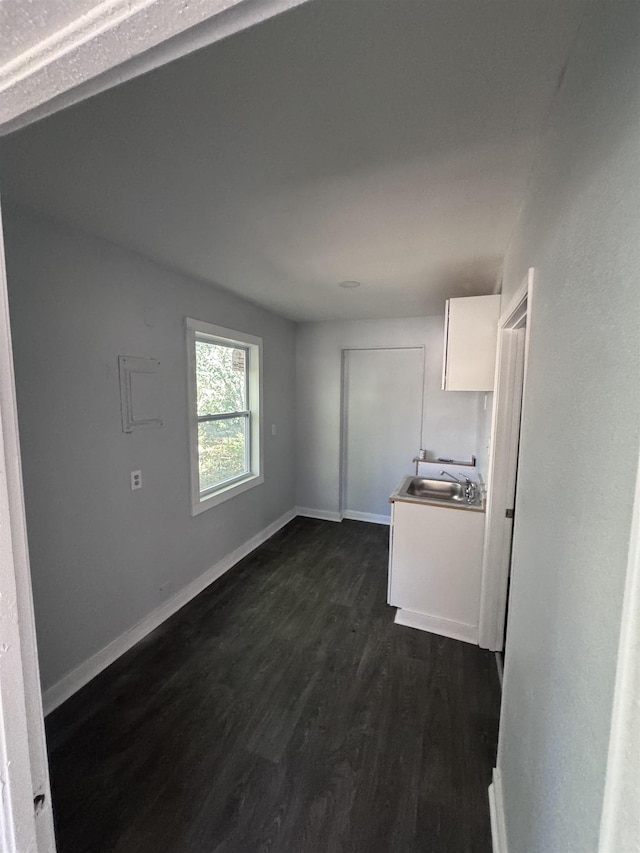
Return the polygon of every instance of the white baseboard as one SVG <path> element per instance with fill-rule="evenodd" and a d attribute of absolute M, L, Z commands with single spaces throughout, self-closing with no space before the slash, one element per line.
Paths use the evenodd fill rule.
<path fill-rule="evenodd" d="M 297 515 L 314 519 L 340 522 L 344 519 L 361 521 L 386 525 L 390 525 L 390 516 L 386 516 L 374 514 L 352 511 L 338 512 L 297 506 L 295 509 Z"/>
<path fill-rule="evenodd" d="M 292 509 L 229 554 L 177 593 L 158 608 L 66 675 L 43 693 L 43 703 L 45 716 L 50 713 L 117 659 L 231 568 L 293 519 L 296 515 L 296 511 Z"/>
<path fill-rule="evenodd" d="M 395 623 L 474 644 L 478 645 L 478 626 L 469 625 L 465 623 L 445 619 L 404 609 L 398 608 L 394 621 Z"/>
<path fill-rule="evenodd" d="M 296 506 L 295 511 L 296 515 L 320 520 L 324 520 L 337 522 L 341 522 L 343 517 L 342 513 Z"/>
<path fill-rule="evenodd" d="M 488 790 L 490 812 L 492 843 L 493 853 L 508 853 L 502 786 L 500 771 L 496 768 L 493 769 L 493 781 Z"/>
<path fill-rule="evenodd" d="M 347 519 L 372 523 L 381 524 L 389 526 L 391 522 L 390 516 L 353 511 L 345 511 L 343 514 L 343 518 Z"/>

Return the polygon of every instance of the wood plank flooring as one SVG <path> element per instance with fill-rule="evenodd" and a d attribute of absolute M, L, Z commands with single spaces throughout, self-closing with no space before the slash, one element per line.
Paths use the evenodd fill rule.
<path fill-rule="evenodd" d="M 495 760 L 500 690 L 493 655 L 476 647 L 392 624 L 395 611 L 386 605 L 388 527 L 350 521 L 336 523 L 297 518 L 48 717 L 47 728 L 59 853 L 419 853 L 487 853 L 491 850 L 487 790 Z"/>

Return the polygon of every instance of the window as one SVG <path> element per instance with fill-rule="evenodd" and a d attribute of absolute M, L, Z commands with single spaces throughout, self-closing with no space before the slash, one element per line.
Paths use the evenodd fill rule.
<path fill-rule="evenodd" d="M 197 514 L 262 482 L 261 465 L 261 432 L 259 415 L 262 339 L 191 319 L 187 319 L 187 336 L 188 342 L 192 515 Z"/>

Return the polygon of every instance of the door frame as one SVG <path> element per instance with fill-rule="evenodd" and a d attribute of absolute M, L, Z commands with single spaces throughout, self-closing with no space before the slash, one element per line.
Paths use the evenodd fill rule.
<path fill-rule="evenodd" d="M 506 517 L 506 510 L 514 508 L 519 449 L 520 427 L 524 411 L 534 274 L 534 269 L 530 268 L 526 277 L 499 319 L 490 452 L 489 486 L 487 499 L 479 621 L 479 646 L 495 651 L 503 651 L 508 588 L 511 557 L 511 545 L 514 519 Z"/>
<path fill-rule="evenodd" d="M 640 819 L 637 806 L 640 789 L 640 774 L 637 757 L 640 752 L 640 668 L 638 664 L 638 651 L 640 647 L 640 457 L 636 474 L 636 483 L 618 652 L 611 727 L 598 852 L 603 853 L 617 853 L 617 851 L 637 849 L 640 838 Z"/>
<path fill-rule="evenodd" d="M 7 853 L 24 853 L 34 851 L 55 851 L 55 846 L 37 649 L 27 539 L 16 399 L 1 210 L 0 212 L 0 590 L 0 738 L 0 782 L 3 788 L 0 803 L 0 848 Z"/>

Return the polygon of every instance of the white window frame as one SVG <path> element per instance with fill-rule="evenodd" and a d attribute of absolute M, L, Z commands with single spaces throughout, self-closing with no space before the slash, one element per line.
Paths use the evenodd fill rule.
<path fill-rule="evenodd" d="M 264 482 L 262 467 L 263 429 L 260 415 L 262 395 L 262 338 L 190 318 L 186 318 L 188 381 L 188 411 L 190 463 L 191 516 L 197 515 Z M 205 495 L 200 495 L 199 472 L 197 395 L 196 380 L 196 340 L 205 340 L 211 343 L 248 349 L 248 373 L 247 377 L 249 402 L 249 470 L 247 474 L 229 483 L 222 483 L 219 487 Z"/>

